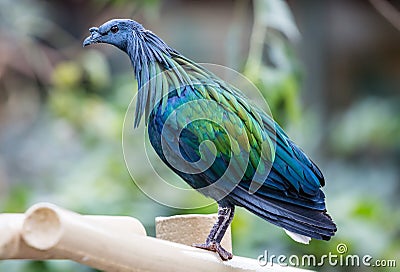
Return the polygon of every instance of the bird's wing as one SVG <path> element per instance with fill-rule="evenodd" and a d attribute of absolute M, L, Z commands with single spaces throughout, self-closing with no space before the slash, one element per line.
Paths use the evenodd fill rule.
<path fill-rule="evenodd" d="M 325 209 L 323 192 L 319 188 L 324 185 L 324 179 L 320 170 L 295 143 L 293 143 L 277 123 L 263 111 L 250 104 L 241 91 L 231 86 L 202 67 L 181 56 L 175 56 L 172 65 L 188 84 L 177 93 L 179 97 L 186 88 L 192 89 L 188 93 L 193 95 L 189 100 L 197 102 L 188 104 L 184 98 L 176 101 L 186 104 L 176 113 L 176 122 L 188 125 L 183 129 L 179 139 L 180 146 L 179 151 L 190 161 L 195 162 L 202 157 L 199 145 L 204 142 L 203 150 L 211 156 L 203 156 L 204 161 L 216 154 L 214 162 L 205 175 L 209 177 L 209 183 L 214 182 L 221 177 L 257 196 L 271 198 L 301 206 L 321 210 Z M 224 171 L 229 172 L 223 176 Z"/>
<path fill-rule="evenodd" d="M 264 127 L 276 144 L 275 157 L 271 168 L 268 177 L 264 180 L 262 185 L 254 194 L 261 197 L 267 197 L 309 208 L 320 210 L 325 210 L 324 195 L 320 189 L 325 183 L 324 178 L 320 170 L 296 144 L 288 138 L 288 137 L 278 124 L 276 124 L 267 114 L 262 115 Z M 239 185 L 246 189 L 250 189 L 252 184 L 245 180 Z"/>

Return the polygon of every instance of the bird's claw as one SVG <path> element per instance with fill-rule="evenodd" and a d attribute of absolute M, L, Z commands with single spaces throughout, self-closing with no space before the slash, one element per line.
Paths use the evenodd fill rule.
<path fill-rule="evenodd" d="M 233 258 L 233 257 L 232 253 L 231 253 L 226 250 L 218 243 L 214 241 L 212 242 L 211 242 L 200 244 L 194 244 L 191 246 L 195 247 L 211 251 L 216 252 L 217 252 L 221 259 L 225 261 Z"/>

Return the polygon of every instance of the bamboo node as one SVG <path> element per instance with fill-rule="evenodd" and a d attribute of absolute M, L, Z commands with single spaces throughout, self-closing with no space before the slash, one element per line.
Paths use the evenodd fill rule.
<path fill-rule="evenodd" d="M 51 206 L 51 204 L 37 204 L 28 209 L 26 213 L 26 218 L 24 221 L 22 229 L 22 236 L 26 243 L 31 246 L 37 249 L 42 250 L 47 250 L 57 244 L 60 239 L 62 235 L 62 229 L 60 219 L 57 213 Z"/>

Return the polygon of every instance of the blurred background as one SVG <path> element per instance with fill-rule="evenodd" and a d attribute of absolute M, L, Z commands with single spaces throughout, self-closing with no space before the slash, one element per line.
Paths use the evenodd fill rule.
<path fill-rule="evenodd" d="M 49 201 L 81 213 L 135 216 L 144 223 L 149 234 L 154 236 L 154 217 L 186 213 L 211 213 L 217 210 L 215 205 L 197 210 L 178 210 L 163 206 L 146 197 L 135 185 L 126 169 L 121 146 L 122 125 L 129 102 L 137 90 L 129 60 L 123 53 L 110 46 L 95 46 L 83 49 L 82 42 L 89 28 L 112 18 L 133 18 L 163 38 L 168 44 L 195 61 L 225 65 L 243 73 L 259 87 L 270 106 L 275 118 L 295 141 L 313 158 L 324 172 L 327 182 L 325 189 L 328 209 L 338 226 L 337 235 L 329 242 L 313 241 L 307 246 L 293 242 L 280 229 L 239 208 L 232 225 L 234 254 L 255 258 L 267 250 L 272 254 L 299 255 L 336 253 L 337 244 L 346 243 L 349 254 L 370 254 L 375 259 L 395 259 L 400 264 L 400 2 L 387 0 L 330 0 L 326 1 L 232 0 L 209 1 L 181 0 L 88 0 L 45 1 L 41 0 L 1 0 L 0 5 L 0 212 L 24 212 L 30 205 L 39 201 Z M 0 261 L 0 271 L 94 271 L 90 268 L 69 261 Z M 373 267 L 335 267 L 339 271 L 374 271 Z M 324 266 L 319 271 L 330 271 L 332 267 Z M 140 178 L 147 179 L 144 172 Z"/>

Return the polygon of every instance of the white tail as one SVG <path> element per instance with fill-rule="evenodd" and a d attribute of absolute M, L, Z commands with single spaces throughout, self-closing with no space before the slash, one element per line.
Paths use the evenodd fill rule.
<path fill-rule="evenodd" d="M 284 230 L 288 236 L 292 238 L 294 241 L 305 244 L 309 244 L 309 243 L 311 239 L 310 237 L 303 235 L 292 232 L 285 229 Z"/>

